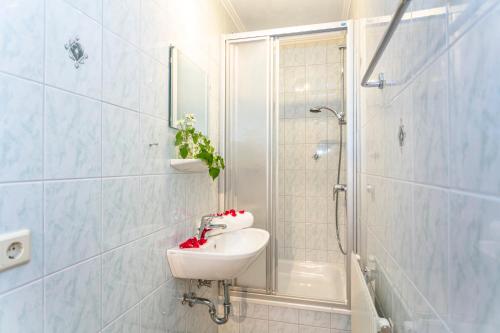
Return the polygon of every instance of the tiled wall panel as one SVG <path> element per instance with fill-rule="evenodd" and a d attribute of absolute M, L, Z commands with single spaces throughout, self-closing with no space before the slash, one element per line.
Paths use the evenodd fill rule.
<path fill-rule="evenodd" d="M 384 72 L 387 80 L 397 83 L 382 90 L 360 88 L 360 135 L 361 169 L 359 175 L 361 186 L 360 218 L 365 239 L 363 255 L 365 260 L 374 255 L 380 273 L 377 279 L 377 298 L 387 315 L 393 319 L 396 332 L 498 332 L 500 307 L 498 284 L 500 273 L 496 251 L 500 242 L 498 227 L 500 216 L 500 149 L 499 114 L 500 90 L 497 78 L 500 73 L 498 62 L 499 44 L 494 42 L 500 33 L 500 7 L 498 1 L 413 0 L 407 15 L 395 34 L 375 72 Z M 380 18 L 393 13 L 399 1 L 354 1 L 353 13 L 360 30 L 356 59 L 361 75 L 388 23 Z M 400 147 L 397 134 L 400 125 L 404 126 L 406 137 L 404 145 Z"/>
<path fill-rule="evenodd" d="M 95 0 L 23 0 L 0 2 L 0 234 L 26 228 L 32 231 L 32 257 L 29 263 L 0 273 L 0 331 L 13 333 L 40 332 L 214 332 L 218 329 L 209 319 L 205 308 L 187 310 L 177 299 L 189 286 L 171 276 L 164 252 L 191 234 L 200 216 L 217 210 L 217 187 L 207 174 L 183 174 L 175 172 L 169 167 L 169 159 L 174 157 L 173 139 L 174 131 L 168 127 L 168 45 L 175 44 L 208 73 L 210 90 L 210 135 L 218 143 L 220 34 L 234 31 L 233 24 L 218 1 L 199 1 Z M 67 41 L 78 38 L 89 57 L 76 68 L 65 47 Z M 214 291 L 201 291 L 214 298 Z"/>

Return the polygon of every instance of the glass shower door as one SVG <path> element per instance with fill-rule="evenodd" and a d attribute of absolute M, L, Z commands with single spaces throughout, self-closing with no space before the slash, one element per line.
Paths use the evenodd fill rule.
<path fill-rule="evenodd" d="M 271 47 L 271 37 L 230 40 L 226 46 L 227 57 L 226 88 L 227 93 L 226 104 L 225 133 L 225 151 L 227 163 L 225 175 L 225 207 L 248 210 L 254 214 L 254 227 L 269 230 L 272 239 L 272 202 L 271 198 L 272 164 L 272 114 L 270 90 L 272 78 L 270 51 Z M 270 244 L 266 250 L 249 269 L 236 280 L 236 285 L 252 289 L 265 290 L 269 291 L 270 279 L 268 272 L 271 261 L 271 248 Z"/>

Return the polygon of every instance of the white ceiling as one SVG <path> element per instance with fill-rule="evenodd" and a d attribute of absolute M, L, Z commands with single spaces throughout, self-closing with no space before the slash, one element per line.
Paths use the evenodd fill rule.
<path fill-rule="evenodd" d="M 350 0 L 224 0 L 232 8 L 228 12 L 232 11 L 233 21 L 241 21 L 236 23 L 240 29 L 248 31 L 300 25 L 322 23 L 342 20 L 347 19 Z"/>

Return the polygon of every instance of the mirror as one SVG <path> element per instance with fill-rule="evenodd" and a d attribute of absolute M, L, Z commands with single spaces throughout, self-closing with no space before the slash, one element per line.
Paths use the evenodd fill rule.
<path fill-rule="evenodd" d="M 208 132 L 208 102 L 207 75 L 204 70 L 192 61 L 178 49 L 171 45 L 170 50 L 170 94 L 169 123 L 170 127 L 175 128 L 178 120 L 184 118 L 185 114 L 192 113 L 196 119 L 195 128 L 207 136 Z"/>

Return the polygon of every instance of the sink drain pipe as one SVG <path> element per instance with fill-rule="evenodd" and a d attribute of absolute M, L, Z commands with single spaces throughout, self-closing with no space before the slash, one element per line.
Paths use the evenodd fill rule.
<path fill-rule="evenodd" d="M 215 304 L 209 299 L 195 296 L 195 293 L 191 292 L 184 295 L 182 302 L 183 305 L 187 303 L 191 308 L 196 304 L 200 304 L 208 306 L 211 319 L 218 325 L 224 324 L 228 321 L 230 312 L 231 305 L 230 300 L 229 289 L 230 283 L 227 281 L 222 281 L 224 302 L 223 306 L 224 310 L 224 314 L 222 318 L 218 316 Z"/>

